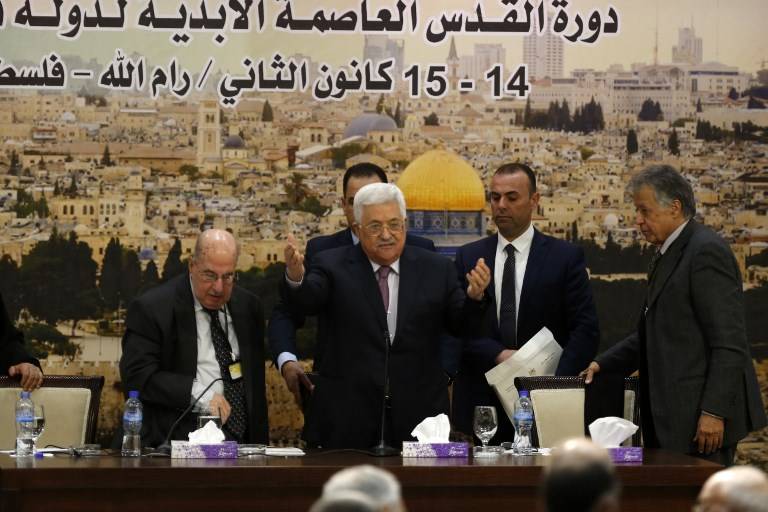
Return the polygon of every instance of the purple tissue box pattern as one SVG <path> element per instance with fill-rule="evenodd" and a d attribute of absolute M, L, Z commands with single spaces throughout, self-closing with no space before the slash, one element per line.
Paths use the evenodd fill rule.
<path fill-rule="evenodd" d="M 172 441 L 172 458 L 222 459 L 234 459 L 238 457 L 237 446 L 237 442 L 233 441 L 226 441 L 216 444 L 205 444 L 199 445 L 191 444 L 187 441 Z"/>
<path fill-rule="evenodd" d="M 617 447 L 608 449 L 608 450 L 614 463 L 633 462 L 643 462 L 643 447 Z"/>
<path fill-rule="evenodd" d="M 403 442 L 402 457 L 425 457 L 436 458 L 468 457 L 469 451 L 469 447 L 468 443 L 457 442 L 441 443 L 431 443 Z"/>

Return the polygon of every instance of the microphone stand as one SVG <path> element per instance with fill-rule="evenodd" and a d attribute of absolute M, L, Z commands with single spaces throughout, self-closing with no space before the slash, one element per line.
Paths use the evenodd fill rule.
<path fill-rule="evenodd" d="M 175 421 L 171 427 L 163 443 L 156 448 L 154 453 L 164 455 L 170 456 L 171 452 L 171 447 L 170 440 L 175 429 L 179 423 L 192 409 L 212 386 L 212 385 L 218 381 L 224 381 L 222 376 L 211 381 L 208 385 L 193 401 L 181 414 Z"/>
<path fill-rule="evenodd" d="M 380 436 L 379 443 L 370 450 L 371 455 L 377 457 L 385 457 L 398 455 L 399 451 L 388 444 L 385 439 L 385 429 L 387 422 L 387 411 L 391 409 L 391 402 L 389 384 L 389 368 L 390 346 L 390 336 L 388 330 L 385 330 L 385 349 L 384 372 L 384 392 L 381 415 L 380 432 Z"/>

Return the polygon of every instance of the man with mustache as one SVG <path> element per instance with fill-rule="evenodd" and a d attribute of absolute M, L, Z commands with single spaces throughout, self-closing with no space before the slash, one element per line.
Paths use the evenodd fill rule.
<path fill-rule="evenodd" d="M 361 243 L 318 253 L 310 270 L 305 270 L 302 253 L 291 236 L 285 249 L 286 275 L 281 291 L 288 304 L 308 314 L 324 311 L 329 327 L 323 360 L 310 402 L 305 433 L 310 447 L 370 449 L 379 439 L 385 372 L 388 368 L 391 412 L 386 430 L 386 441 L 395 446 L 411 438 L 410 431 L 425 418 L 448 412 L 448 381 L 440 361 L 441 335 L 446 329 L 455 334 L 471 329 L 484 312 L 483 293 L 490 280 L 490 271 L 481 259 L 465 276 L 468 286 L 462 290 L 451 261 L 432 252 L 406 244 L 406 204 L 402 193 L 394 184 L 374 183 L 360 188 L 354 199 L 354 229 Z M 388 343 L 390 347 L 389 364 L 385 365 Z"/>
<path fill-rule="evenodd" d="M 144 446 L 158 446 L 167 436 L 174 421 L 195 399 L 205 391 L 195 408 L 198 412 L 209 410 L 220 415 L 226 439 L 246 443 L 268 443 L 268 431 L 264 365 L 264 318 L 262 305 L 259 298 L 235 284 L 239 247 L 233 235 L 225 230 L 210 229 L 199 235 L 188 271 L 148 291 L 134 301 L 128 309 L 120 369 L 124 391 L 137 390 L 144 408 L 144 419 L 141 435 Z M 196 428 L 196 414 L 189 414 L 175 429 L 172 438 L 186 440 L 188 433 Z M 213 387 L 204 391 L 213 382 Z"/>
<path fill-rule="evenodd" d="M 476 405 L 495 405 L 499 411 L 503 411 L 496 395 L 485 379 L 485 372 L 510 357 L 543 327 L 548 327 L 563 350 L 555 375 L 575 375 L 596 355 L 599 339 L 598 321 L 582 250 L 575 245 L 543 234 L 532 226 L 532 217 L 538 206 L 539 198 L 534 171 L 523 163 L 508 163 L 499 167 L 492 176 L 490 200 L 493 219 L 498 229 L 497 234 L 463 246 L 457 251 L 456 264 L 458 275 L 463 275 L 481 258 L 487 261 L 493 273 L 491 285 L 485 290 L 490 302 L 481 331 L 466 341 L 460 369 L 454 386 L 453 419 L 455 429 L 470 435 L 473 431 L 472 417 Z M 507 416 L 502 413 L 499 417 L 499 426 L 495 439 L 499 441 L 512 440 L 514 432 Z"/>

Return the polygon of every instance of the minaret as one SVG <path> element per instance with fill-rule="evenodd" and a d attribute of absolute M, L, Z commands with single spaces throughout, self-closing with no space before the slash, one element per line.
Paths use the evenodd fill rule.
<path fill-rule="evenodd" d="M 449 54 L 447 58 L 448 69 L 449 89 L 450 92 L 454 92 L 458 90 L 459 72 L 460 59 L 458 57 L 455 45 L 455 39 L 452 35 Z"/>
<path fill-rule="evenodd" d="M 220 119 L 220 113 L 219 106 L 216 100 L 202 100 L 199 105 L 198 114 L 197 139 L 197 165 L 201 166 L 204 161 L 208 158 L 219 158 L 221 154 Z"/>
<path fill-rule="evenodd" d="M 136 171 L 132 171 L 127 180 L 125 195 L 125 226 L 128 236 L 133 237 L 139 237 L 143 236 L 145 213 L 146 215 L 145 196 L 142 183 L 142 177 L 140 173 Z"/>

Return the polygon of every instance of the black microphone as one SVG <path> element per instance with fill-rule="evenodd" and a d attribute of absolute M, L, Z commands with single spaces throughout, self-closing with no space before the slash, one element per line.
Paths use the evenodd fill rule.
<path fill-rule="evenodd" d="M 224 381 L 222 376 L 211 381 L 208 385 L 179 416 L 172 425 L 163 443 L 156 448 L 155 452 L 160 452 L 161 454 L 170 455 L 171 453 L 171 446 L 170 441 L 175 429 L 179 423 L 192 409 L 212 386 L 212 385 L 218 381 Z"/>
<path fill-rule="evenodd" d="M 390 336 L 388 330 L 384 331 L 385 344 L 384 377 L 382 412 L 381 410 L 380 437 L 379 443 L 370 450 L 370 454 L 377 457 L 397 456 L 400 452 L 388 444 L 385 438 L 385 428 L 388 418 L 388 412 L 391 408 L 391 402 L 389 386 L 389 372 L 390 342 Z"/>

